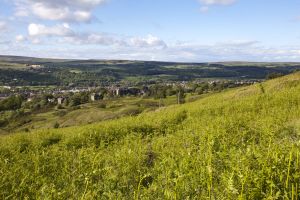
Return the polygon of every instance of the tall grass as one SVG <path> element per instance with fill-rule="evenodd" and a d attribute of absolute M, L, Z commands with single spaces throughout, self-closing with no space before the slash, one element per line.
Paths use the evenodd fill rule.
<path fill-rule="evenodd" d="M 33 133 L 22 133 L 0 138 L 0 199 L 7 199 L 194 199 L 300 199 L 300 166 L 299 162 L 300 142 L 300 74 L 298 73 L 258 85 L 236 89 L 206 97 L 198 101 L 179 106 L 174 106 L 152 113 L 145 113 L 135 117 L 129 117 L 81 127 L 41 131 Z"/>

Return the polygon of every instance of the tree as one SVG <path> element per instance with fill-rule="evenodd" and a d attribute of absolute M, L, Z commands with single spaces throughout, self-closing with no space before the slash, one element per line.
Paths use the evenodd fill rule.
<path fill-rule="evenodd" d="M 73 97 L 72 95 L 71 102 L 71 106 L 77 106 L 81 104 L 81 97 L 78 95 L 74 95 Z"/>
<path fill-rule="evenodd" d="M 182 104 L 185 103 L 185 94 L 184 87 L 183 89 L 180 85 L 178 88 L 177 86 L 177 102 L 178 104 Z"/>
<path fill-rule="evenodd" d="M 16 110 L 21 108 L 23 100 L 23 98 L 22 97 L 18 95 L 19 96 L 11 96 L 6 99 L 2 100 L 0 103 L 0 111 L 12 110 Z"/>
<path fill-rule="evenodd" d="M 57 129 L 61 126 L 60 125 L 57 121 L 53 126 L 53 128 Z"/>
<path fill-rule="evenodd" d="M 150 95 L 157 99 L 166 98 L 167 94 L 166 93 L 167 88 L 162 85 L 159 85 L 157 84 L 153 86 L 150 89 Z"/>
<path fill-rule="evenodd" d="M 266 77 L 267 80 L 273 79 L 283 76 L 284 74 L 276 72 L 271 72 L 273 73 L 269 73 Z"/>
<path fill-rule="evenodd" d="M 198 95 L 200 95 L 204 93 L 203 87 L 197 87 L 195 91 Z"/>

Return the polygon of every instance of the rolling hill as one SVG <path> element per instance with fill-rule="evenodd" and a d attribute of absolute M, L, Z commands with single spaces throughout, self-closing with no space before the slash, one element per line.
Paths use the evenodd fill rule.
<path fill-rule="evenodd" d="M 113 82 L 129 82 L 134 83 L 138 82 L 161 81 L 180 81 L 228 79 L 233 80 L 265 79 L 268 74 L 275 73 L 288 74 L 300 69 L 300 63 L 266 63 L 244 62 L 196 63 L 185 63 L 165 62 L 143 61 L 109 60 L 66 60 L 8 56 L 0 56 L 0 85 L 23 86 L 49 85 L 60 86 L 67 86 L 71 84 L 77 86 L 90 86 L 107 84 Z M 40 65 L 44 67 L 38 69 L 32 69 L 29 65 Z"/>
<path fill-rule="evenodd" d="M 133 117 L 129 117 L 83 126 L 69 128 L 42 130 L 31 133 L 21 133 L 0 137 L 0 198 L 5 199 L 117 199 L 295 199 L 300 198 L 300 165 L 299 161 L 300 145 L 300 73 L 295 73 L 284 77 L 258 84 L 209 95 L 195 102 L 173 106 L 153 112 L 146 113 Z"/>

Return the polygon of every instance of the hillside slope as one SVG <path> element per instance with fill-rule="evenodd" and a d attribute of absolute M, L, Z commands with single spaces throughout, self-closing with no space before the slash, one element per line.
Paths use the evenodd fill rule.
<path fill-rule="evenodd" d="M 300 144 L 300 72 L 260 84 L 211 95 L 198 101 L 180 106 L 173 106 L 159 111 L 86 126 L 13 135 L 0 138 L 0 198 L 5 199 L 35 198 L 50 199 L 126 199 L 265 199 L 293 199 L 300 198 L 300 166 L 299 162 Z"/>

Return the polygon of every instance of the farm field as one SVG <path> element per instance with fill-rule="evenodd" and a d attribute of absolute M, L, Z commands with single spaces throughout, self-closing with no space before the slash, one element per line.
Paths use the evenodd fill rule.
<path fill-rule="evenodd" d="M 0 198 L 5 199 L 111 199 L 300 199 L 300 165 L 299 161 L 300 147 L 300 73 L 295 73 L 287 76 L 250 86 L 232 89 L 219 93 L 205 95 L 199 99 L 182 105 L 174 105 L 154 111 L 93 124 L 74 127 L 33 131 L 29 133 L 22 132 L 0 137 Z M 81 113 L 74 113 L 74 118 Z"/>

